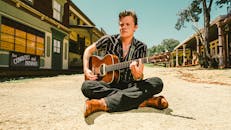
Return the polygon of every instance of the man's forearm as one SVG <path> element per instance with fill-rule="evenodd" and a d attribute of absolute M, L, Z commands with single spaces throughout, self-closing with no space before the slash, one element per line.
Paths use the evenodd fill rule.
<path fill-rule="evenodd" d="M 87 50 L 84 51 L 83 60 L 83 65 L 84 73 L 88 68 L 89 70 L 89 59 L 90 57 L 96 49 L 94 45 L 95 44 L 92 45 L 85 49 Z"/>
<path fill-rule="evenodd" d="M 86 49 L 83 56 L 83 69 L 85 73 L 86 69 L 90 68 L 89 67 L 89 59 L 91 55 L 89 52 L 89 49 Z"/>

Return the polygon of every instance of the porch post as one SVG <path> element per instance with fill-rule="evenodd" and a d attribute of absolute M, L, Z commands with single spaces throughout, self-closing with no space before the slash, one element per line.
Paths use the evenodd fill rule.
<path fill-rule="evenodd" d="M 179 65 L 178 60 L 178 49 L 176 49 L 176 67 L 180 66 Z"/>
<path fill-rule="evenodd" d="M 173 53 L 170 54 L 171 58 L 171 66 L 169 67 L 174 67 L 174 61 L 173 57 L 174 59 Z"/>
<path fill-rule="evenodd" d="M 197 47 L 197 51 L 196 49 L 197 54 L 200 54 L 199 41 L 199 36 L 196 36 L 196 40 L 197 44 L 196 42 Z"/>
<path fill-rule="evenodd" d="M 186 48 L 186 44 L 184 44 L 183 47 L 183 66 L 185 66 L 186 61 L 186 57 L 185 59 L 186 56 L 186 52 L 185 50 Z"/>
<path fill-rule="evenodd" d="M 219 52 L 218 56 L 219 60 L 219 68 L 224 68 L 225 67 L 224 62 L 223 50 L 224 48 L 223 39 L 223 35 L 222 31 L 221 24 L 219 21 L 216 25 L 217 25 L 218 31 L 218 48 Z"/>

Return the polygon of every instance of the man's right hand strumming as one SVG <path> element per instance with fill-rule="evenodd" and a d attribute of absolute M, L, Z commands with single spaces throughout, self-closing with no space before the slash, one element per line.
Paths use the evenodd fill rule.
<path fill-rule="evenodd" d="M 97 80 L 98 79 L 97 75 L 94 74 L 90 69 L 86 69 L 84 72 L 84 73 L 87 78 L 87 79 L 92 80 Z"/>

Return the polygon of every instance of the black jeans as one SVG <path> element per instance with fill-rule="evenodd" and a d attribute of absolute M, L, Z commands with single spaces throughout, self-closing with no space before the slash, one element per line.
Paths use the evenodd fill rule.
<path fill-rule="evenodd" d="M 152 97 L 152 96 L 161 92 L 163 88 L 163 83 L 161 79 L 157 77 L 152 77 L 154 78 L 150 78 L 140 81 L 125 83 L 127 82 L 120 82 L 117 84 L 106 84 L 105 82 L 99 81 L 92 81 L 88 80 L 83 82 L 82 87 L 82 92 L 87 98 L 92 99 L 97 99 L 104 98 L 109 109 L 109 112 L 122 111 L 124 111 L 136 108 L 145 100 Z"/>

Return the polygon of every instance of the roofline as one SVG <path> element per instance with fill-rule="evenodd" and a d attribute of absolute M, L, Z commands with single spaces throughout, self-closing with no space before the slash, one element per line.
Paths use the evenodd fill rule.
<path fill-rule="evenodd" d="M 189 41 L 195 37 L 196 33 L 193 34 L 182 42 L 183 43 L 178 44 L 174 49 L 175 50 L 181 46 Z"/>
<path fill-rule="evenodd" d="M 90 22 L 94 27 L 95 25 L 82 11 L 71 1 L 73 0 L 70 0 L 70 5 L 76 10 L 85 18 L 86 18 L 86 20 Z"/>
<path fill-rule="evenodd" d="M 95 26 L 83 25 L 68 25 L 72 28 L 95 28 Z"/>

